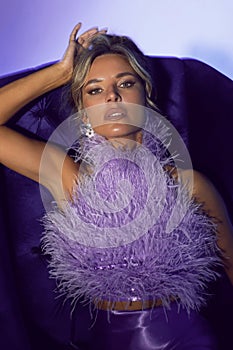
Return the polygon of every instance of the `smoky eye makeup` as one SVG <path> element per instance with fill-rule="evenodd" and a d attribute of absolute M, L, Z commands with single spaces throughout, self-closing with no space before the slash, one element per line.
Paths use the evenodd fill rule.
<path fill-rule="evenodd" d="M 126 80 L 119 83 L 119 86 L 122 88 L 129 88 L 133 87 L 136 83 L 136 80 L 130 79 L 126 79 Z"/>
<path fill-rule="evenodd" d="M 94 95 L 98 94 L 102 92 L 102 88 L 96 87 L 98 88 L 93 88 L 87 89 L 86 93 L 89 95 Z"/>

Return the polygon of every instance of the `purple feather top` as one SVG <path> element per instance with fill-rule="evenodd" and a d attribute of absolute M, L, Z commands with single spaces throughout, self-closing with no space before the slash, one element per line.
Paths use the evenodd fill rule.
<path fill-rule="evenodd" d="M 59 290 L 75 301 L 83 298 L 88 302 L 108 301 L 154 300 L 161 299 L 167 307 L 171 296 L 177 298 L 182 306 L 188 310 L 200 308 L 206 301 L 208 283 L 215 280 L 218 275 L 216 267 L 221 263 L 220 253 L 216 243 L 216 227 L 213 221 L 202 209 L 201 205 L 190 197 L 186 188 L 174 180 L 165 169 L 173 160 L 168 156 L 164 144 L 166 133 L 161 129 L 159 140 L 145 131 L 143 138 L 143 144 L 132 147 L 115 147 L 109 142 L 97 135 L 83 142 L 81 147 L 77 149 L 78 159 L 81 163 L 79 176 L 73 190 L 73 199 L 67 203 L 63 211 L 56 208 L 45 215 L 43 222 L 45 230 L 42 240 L 44 253 L 50 255 L 49 268 L 52 277 L 57 279 Z"/>

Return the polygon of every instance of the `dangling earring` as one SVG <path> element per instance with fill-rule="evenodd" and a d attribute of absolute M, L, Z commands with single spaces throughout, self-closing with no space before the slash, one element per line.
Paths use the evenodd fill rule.
<path fill-rule="evenodd" d="M 94 135 L 94 131 L 90 123 L 87 123 L 86 126 L 86 131 L 85 135 L 89 138 L 93 137 Z"/>
<path fill-rule="evenodd" d="M 94 131 L 90 123 L 85 123 L 87 124 L 82 125 L 82 134 L 88 137 L 89 138 L 93 137 L 94 135 Z"/>

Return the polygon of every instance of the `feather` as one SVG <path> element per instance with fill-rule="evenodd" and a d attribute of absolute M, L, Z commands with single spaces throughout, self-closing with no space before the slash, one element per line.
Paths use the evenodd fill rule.
<path fill-rule="evenodd" d="M 104 300 L 115 301 L 122 300 L 126 301 L 135 300 L 161 299 L 165 305 L 169 306 L 170 296 L 175 297 L 187 310 L 200 308 L 206 301 L 208 283 L 215 280 L 218 276 L 216 267 L 221 263 L 220 253 L 216 243 L 216 227 L 212 219 L 202 210 L 201 205 L 190 198 L 185 187 L 178 183 L 164 170 L 166 165 L 172 165 L 175 160 L 166 153 L 169 142 L 168 130 L 156 124 L 158 138 L 153 137 L 155 133 L 144 132 L 143 144 L 132 148 L 116 148 L 102 137 L 97 135 L 81 143 L 77 150 L 77 160 L 84 163 L 85 171 L 81 171 L 74 188 L 72 201 L 68 201 L 63 211 L 57 208 L 47 213 L 43 219 L 44 231 L 42 243 L 44 253 L 50 256 L 49 265 L 50 275 L 57 279 L 59 291 L 65 294 L 75 302 L 84 297 L 85 301 L 92 303 Z M 167 225 L 172 212 L 175 224 L 172 230 L 167 230 Z M 183 195 L 178 197 L 178 192 Z"/>

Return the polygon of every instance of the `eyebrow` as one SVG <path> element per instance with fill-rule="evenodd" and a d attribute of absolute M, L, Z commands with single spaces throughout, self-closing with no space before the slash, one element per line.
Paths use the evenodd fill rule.
<path fill-rule="evenodd" d="M 103 79 L 92 79 L 88 81 L 87 81 L 84 86 L 84 88 L 89 85 L 92 84 L 101 82 Z"/>
<path fill-rule="evenodd" d="M 136 79 L 137 75 L 131 72 L 120 72 L 122 73 L 118 73 L 116 76 L 117 80 L 119 78 L 121 78 L 125 76 L 130 76 L 128 75 L 135 77 Z M 89 85 L 92 84 L 98 83 L 103 81 L 103 79 L 101 78 L 97 79 L 92 79 L 86 82 L 86 85 L 85 83 L 84 88 Z"/>
<path fill-rule="evenodd" d="M 116 78 L 119 78 L 130 75 L 131 76 L 136 77 L 138 76 L 134 73 L 130 72 L 124 72 L 117 74 Z"/>

